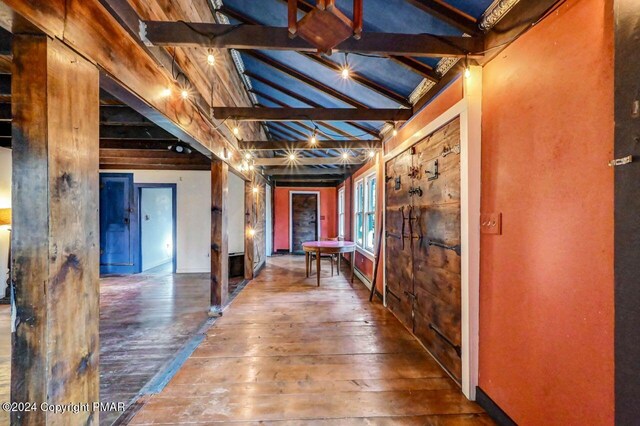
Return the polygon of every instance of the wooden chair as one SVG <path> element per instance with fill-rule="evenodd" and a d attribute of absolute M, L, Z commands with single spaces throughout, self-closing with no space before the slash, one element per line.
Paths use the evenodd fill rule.
<path fill-rule="evenodd" d="M 340 256 L 337 254 L 321 254 L 321 261 L 323 258 L 327 258 L 330 260 L 331 268 L 331 276 L 333 276 L 334 272 L 334 261 L 336 261 L 337 265 L 337 275 L 339 275 L 340 263 Z M 331 237 L 333 238 L 327 238 L 323 240 L 325 241 L 342 241 L 345 239 L 341 237 Z M 313 253 L 311 255 L 311 260 L 314 260 L 316 255 L 317 254 Z"/>

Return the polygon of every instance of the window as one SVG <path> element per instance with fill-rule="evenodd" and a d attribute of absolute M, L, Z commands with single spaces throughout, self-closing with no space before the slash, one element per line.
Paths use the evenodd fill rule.
<path fill-rule="evenodd" d="M 354 211 L 355 227 L 355 241 L 357 246 L 369 252 L 373 252 L 374 247 L 376 200 L 376 181 L 375 172 L 355 182 L 355 207 Z"/>
<path fill-rule="evenodd" d="M 338 237 L 344 237 L 345 235 L 345 189 L 344 187 L 339 190 L 338 195 Z"/>
<path fill-rule="evenodd" d="M 364 249 L 373 253 L 374 246 L 375 222 L 376 198 L 376 180 L 375 175 L 370 175 L 365 181 L 366 190 L 365 219 L 365 242 Z"/>

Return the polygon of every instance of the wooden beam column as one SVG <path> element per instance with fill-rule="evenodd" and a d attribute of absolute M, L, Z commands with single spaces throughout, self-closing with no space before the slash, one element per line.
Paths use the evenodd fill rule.
<path fill-rule="evenodd" d="M 255 217 L 255 207 L 253 189 L 253 181 L 245 181 L 244 191 L 245 199 L 245 244 L 244 267 L 244 277 L 247 281 L 253 279 L 254 273 L 254 253 Z"/>
<path fill-rule="evenodd" d="M 98 412 L 88 411 L 75 414 L 71 412 L 56 414 L 40 410 L 40 404 L 92 403 L 99 400 L 99 221 L 98 217 L 99 103 L 99 72 L 95 66 L 57 40 L 37 35 L 15 35 L 13 41 L 12 111 L 13 115 L 13 219 L 12 230 L 14 297 L 15 319 L 13 325 L 11 391 L 11 401 L 38 403 L 38 411 L 11 412 L 11 424 L 98 424 Z"/>
<path fill-rule="evenodd" d="M 215 159 L 211 161 L 211 314 L 219 314 L 226 303 L 228 298 L 229 263 L 228 242 L 228 165 L 223 161 Z"/>

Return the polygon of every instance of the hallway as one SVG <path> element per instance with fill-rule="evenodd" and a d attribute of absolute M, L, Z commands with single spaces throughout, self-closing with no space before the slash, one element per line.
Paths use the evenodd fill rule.
<path fill-rule="evenodd" d="M 369 303 L 367 289 L 358 281 L 351 285 L 344 275 L 330 277 L 328 264 L 323 264 L 321 288 L 315 287 L 315 276 L 305 279 L 303 257 L 271 257 L 264 271 L 240 293 L 223 315 L 208 331 L 206 338 L 163 391 L 152 397 L 134 418 L 132 424 L 223 422 L 276 422 L 280 424 L 376 424 L 493 424 L 480 407 L 464 398 L 459 389 L 389 311 L 377 301 Z"/>

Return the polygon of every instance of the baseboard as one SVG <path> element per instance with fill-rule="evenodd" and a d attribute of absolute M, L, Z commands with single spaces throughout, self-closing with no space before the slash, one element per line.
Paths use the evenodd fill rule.
<path fill-rule="evenodd" d="M 175 272 L 179 274 L 198 273 L 210 273 L 210 269 L 208 268 L 178 268 Z"/>
<path fill-rule="evenodd" d="M 518 426 L 509 416 L 509 415 L 496 404 L 480 387 L 476 387 L 476 401 L 487 413 L 498 425 L 503 426 Z"/>

